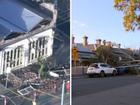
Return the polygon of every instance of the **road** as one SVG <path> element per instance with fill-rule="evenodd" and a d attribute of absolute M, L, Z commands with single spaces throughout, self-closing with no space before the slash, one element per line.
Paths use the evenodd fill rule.
<path fill-rule="evenodd" d="M 74 78 L 72 82 L 72 97 L 73 95 L 72 101 L 72 105 L 140 105 L 140 76 L 117 76 L 115 77 L 95 78 L 83 78 L 85 77 L 78 78 Z"/>

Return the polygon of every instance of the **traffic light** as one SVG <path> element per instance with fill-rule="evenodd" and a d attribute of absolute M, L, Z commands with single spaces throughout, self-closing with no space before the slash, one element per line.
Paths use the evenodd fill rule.
<path fill-rule="evenodd" d="M 78 51 L 77 47 L 73 47 L 72 50 L 72 59 L 75 61 L 79 60 L 78 59 Z"/>

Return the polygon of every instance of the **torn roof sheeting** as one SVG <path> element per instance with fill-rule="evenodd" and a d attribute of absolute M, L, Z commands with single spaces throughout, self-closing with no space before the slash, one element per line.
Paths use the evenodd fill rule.
<path fill-rule="evenodd" d="M 11 32 L 21 32 L 21 33 L 30 31 L 31 30 L 39 23 L 43 20 L 43 17 L 40 16 L 34 12 L 33 12 L 30 10 L 26 8 L 19 2 L 20 0 L 19 1 L 15 0 L 0 0 L 0 36 L 5 36 L 7 33 L 7 35 Z"/>
<path fill-rule="evenodd" d="M 10 30 L 9 30 L 5 27 L 0 24 L 0 36 L 4 36 L 10 34 Z M 1 20 L 0 18 L 0 22 L 1 24 Z"/>

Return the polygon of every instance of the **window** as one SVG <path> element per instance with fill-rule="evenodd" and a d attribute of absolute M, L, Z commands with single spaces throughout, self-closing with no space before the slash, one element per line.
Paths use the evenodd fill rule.
<path fill-rule="evenodd" d="M 110 65 L 106 64 L 100 64 L 101 67 L 110 67 Z"/>
<path fill-rule="evenodd" d="M 12 65 L 13 55 L 13 50 L 11 50 L 10 59 L 9 63 L 10 61 L 10 67 L 12 67 L 13 63 Z"/>
<path fill-rule="evenodd" d="M 32 61 L 37 59 L 39 57 L 46 55 L 47 54 L 46 50 L 47 52 L 47 45 L 46 47 L 47 42 L 46 44 L 47 40 L 47 38 L 45 37 L 41 37 L 39 38 L 35 41 L 29 43 L 29 62 L 33 62 Z M 35 53 L 32 53 L 31 50 L 32 48 L 35 49 Z"/>
<path fill-rule="evenodd" d="M 38 55 L 37 51 L 38 53 L 38 39 L 35 43 L 35 58 L 37 58 L 37 53 Z"/>
<path fill-rule="evenodd" d="M 93 67 L 98 68 L 98 64 L 91 64 L 90 67 Z"/>
<path fill-rule="evenodd" d="M 17 49 L 14 49 L 14 61 L 13 65 L 15 68 L 16 64 L 16 57 L 17 51 L 16 53 Z"/>
<path fill-rule="evenodd" d="M 5 71 L 7 67 L 9 67 L 13 68 L 19 66 L 21 66 L 23 63 L 23 46 L 18 46 L 18 47 L 4 53 L 4 59 L 3 70 Z"/>
<path fill-rule="evenodd" d="M 9 50 L 6 55 L 7 55 L 7 62 L 9 62 Z"/>

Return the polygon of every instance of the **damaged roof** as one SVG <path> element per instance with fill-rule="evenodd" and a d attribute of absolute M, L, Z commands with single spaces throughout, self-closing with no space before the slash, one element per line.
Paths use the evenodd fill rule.
<path fill-rule="evenodd" d="M 30 0 L 28 0 L 28 3 L 27 0 L 0 0 L 0 37 L 6 37 L 12 33 L 14 32 L 21 33 L 25 33 L 30 31 L 34 28 L 41 22 L 45 19 L 48 18 L 52 18 L 52 12 L 48 10 L 47 13 L 44 13 L 43 10 L 37 8 L 40 8 L 32 3 L 32 7 L 31 5 L 30 2 L 31 4 Z"/>

